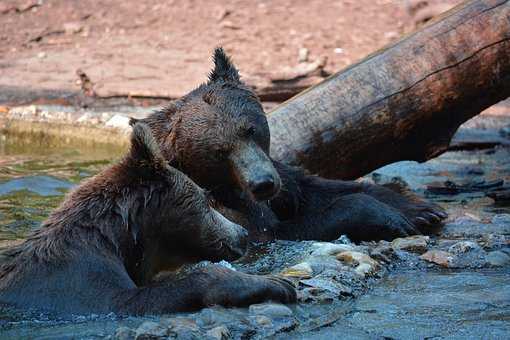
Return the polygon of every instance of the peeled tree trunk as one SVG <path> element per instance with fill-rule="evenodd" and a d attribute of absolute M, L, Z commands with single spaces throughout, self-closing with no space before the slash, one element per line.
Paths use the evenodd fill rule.
<path fill-rule="evenodd" d="M 424 161 L 437 156 L 446 150 L 454 133 L 462 123 L 494 104 L 510 96 L 510 2 L 498 0 L 466 1 L 414 33 L 364 59 L 283 103 L 268 115 L 271 137 L 271 156 L 276 160 L 301 167 L 327 178 L 354 179 L 386 164 L 402 160 Z"/>

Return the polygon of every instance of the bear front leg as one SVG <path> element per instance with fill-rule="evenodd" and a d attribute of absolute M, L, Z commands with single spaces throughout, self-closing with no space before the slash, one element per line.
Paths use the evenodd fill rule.
<path fill-rule="evenodd" d="M 297 228 L 302 229 L 302 224 L 311 225 L 313 218 L 319 218 L 323 223 L 325 219 L 318 216 L 323 211 L 327 211 L 332 204 L 348 206 L 356 212 L 356 208 L 351 202 L 336 202 L 340 198 L 348 195 L 359 194 L 364 194 L 365 196 L 356 197 L 354 201 L 359 203 L 363 207 L 379 207 L 380 215 L 387 211 L 389 219 L 395 219 L 395 211 L 413 225 L 413 229 L 423 233 L 430 233 L 438 231 L 442 226 L 447 214 L 440 206 L 423 200 L 407 189 L 392 183 L 387 185 L 374 185 L 351 181 L 331 180 L 315 176 L 306 175 L 300 170 L 281 163 L 275 163 L 284 185 L 278 196 L 271 201 L 271 207 L 281 221 L 290 221 L 303 220 Z M 323 234 L 313 237 L 313 231 L 306 229 L 302 231 L 306 234 L 305 238 L 310 239 L 327 238 Z M 314 228 L 321 230 L 336 230 L 334 226 Z M 371 200 L 367 196 L 378 201 L 383 205 L 378 205 Z M 338 218 L 327 218 L 326 222 L 334 221 Z M 377 220 L 383 218 L 384 216 L 378 216 Z M 345 222 L 349 222 L 345 215 Z M 407 228 L 408 233 L 413 230 Z M 377 212 L 372 211 L 372 216 Z M 369 218 L 374 221 L 374 216 Z M 362 222 L 362 217 L 358 216 L 360 220 Z"/>
<path fill-rule="evenodd" d="M 397 210 L 363 193 L 357 193 L 340 196 L 330 200 L 327 204 L 323 201 L 321 205 L 305 210 L 305 214 L 296 219 L 279 223 L 275 236 L 280 239 L 317 240 L 330 241 L 338 238 L 342 235 L 347 235 L 352 241 L 375 240 L 391 240 L 398 237 L 403 237 L 419 233 L 408 219 Z"/>
<path fill-rule="evenodd" d="M 436 204 L 429 202 L 423 200 L 407 189 L 397 184 L 390 183 L 383 185 L 371 185 L 367 184 L 363 185 L 363 192 L 392 207 L 398 210 L 410 220 L 416 228 L 425 234 L 433 233 L 438 231 L 443 226 L 443 222 L 448 216 L 443 208 Z"/>
<path fill-rule="evenodd" d="M 286 280 L 276 277 L 251 275 L 234 271 L 220 266 L 211 265 L 191 273 L 184 278 L 158 286 L 150 286 L 125 290 L 116 295 L 114 299 L 115 310 L 117 313 L 135 315 L 183 312 L 189 312 L 215 305 L 221 305 L 227 307 L 239 307 L 270 300 L 285 303 L 292 303 L 296 301 L 296 293 L 293 285 Z"/>

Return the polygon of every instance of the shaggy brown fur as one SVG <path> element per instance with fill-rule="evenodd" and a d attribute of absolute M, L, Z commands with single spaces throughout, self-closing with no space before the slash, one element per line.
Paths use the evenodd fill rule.
<path fill-rule="evenodd" d="M 229 217 L 249 229 L 251 238 L 258 240 L 266 240 L 275 238 L 332 240 L 344 233 L 357 240 L 376 239 L 387 239 L 430 231 L 441 224 L 446 215 L 438 206 L 383 187 L 352 182 L 333 181 L 307 175 L 302 171 L 271 160 L 269 156 L 270 133 L 265 115 L 257 96 L 240 81 L 238 71 L 220 47 L 214 54 L 215 66 L 209 77 L 209 81 L 173 103 L 168 108 L 154 113 L 144 120 L 154 133 L 165 158 L 201 186 L 209 190 L 220 205 L 219 209 Z"/>
<path fill-rule="evenodd" d="M 240 305 L 271 299 L 287 302 L 295 300 L 294 290 L 287 282 L 278 279 L 252 276 L 211 266 L 178 281 L 168 282 L 163 286 L 146 286 L 158 271 L 179 264 L 185 258 L 218 260 L 223 258 L 232 259 L 239 257 L 245 251 L 247 234 L 245 229 L 231 222 L 209 206 L 205 193 L 184 174 L 168 165 L 146 125 L 135 124 L 131 149 L 123 160 L 83 183 L 66 197 L 62 205 L 42 224 L 41 228 L 20 245 L 6 251 L 0 270 L 0 302 L 23 308 L 33 308 L 64 313 L 118 312 L 123 313 L 162 313 L 197 309 L 209 304 Z"/>

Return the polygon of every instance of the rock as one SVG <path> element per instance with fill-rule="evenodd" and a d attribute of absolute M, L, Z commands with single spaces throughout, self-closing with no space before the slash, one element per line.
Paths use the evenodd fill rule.
<path fill-rule="evenodd" d="M 344 284 L 334 281 L 334 279 L 329 277 L 322 277 L 318 276 L 311 279 L 299 281 L 304 285 L 312 287 L 316 289 L 320 289 L 331 293 L 337 298 L 344 296 L 352 296 L 352 289 Z M 317 295 L 317 291 L 313 291 L 314 295 Z"/>
<path fill-rule="evenodd" d="M 399 37 L 399 33 L 394 31 L 389 31 L 384 33 L 384 37 L 390 40 L 393 40 Z"/>
<path fill-rule="evenodd" d="M 232 337 L 227 327 L 223 326 L 218 326 L 206 332 L 207 336 L 213 339 L 222 340 L 229 339 Z"/>
<path fill-rule="evenodd" d="M 161 324 L 151 321 L 146 321 L 141 324 L 135 331 L 135 339 L 138 340 L 161 339 L 166 338 L 169 334 L 169 329 Z"/>
<path fill-rule="evenodd" d="M 448 252 L 454 255 L 452 259 L 449 264 L 449 268 L 481 268 L 487 265 L 486 257 L 487 253 L 475 242 L 469 241 L 462 241 L 456 243 L 449 247 Z"/>
<path fill-rule="evenodd" d="M 298 78 L 314 76 L 321 76 L 326 65 L 328 60 L 326 56 L 322 56 L 312 62 L 304 62 L 300 63 L 293 67 L 284 67 L 269 74 L 271 82 L 294 81 L 298 79 Z"/>
<path fill-rule="evenodd" d="M 298 291 L 297 297 L 299 302 L 306 303 L 312 303 L 310 302 L 319 303 L 330 302 L 338 300 L 338 296 L 330 291 L 325 290 L 321 288 L 313 287 L 308 287 Z"/>
<path fill-rule="evenodd" d="M 292 316 L 293 314 L 292 310 L 286 306 L 281 304 L 271 303 L 264 303 L 260 304 L 254 304 L 249 307 L 249 313 L 252 315 L 261 315 L 273 318 L 285 317 Z"/>
<path fill-rule="evenodd" d="M 420 256 L 420 258 L 426 261 L 434 263 L 444 267 L 449 267 L 450 263 L 453 259 L 453 255 L 447 252 L 439 250 L 430 250 Z"/>
<path fill-rule="evenodd" d="M 508 245 L 510 245 L 510 240 L 507 239 L 505 235 L 488 234 L 482 238 L 481 243 L 485 249 L 495 249 L 504 247 Z"/>
<path fill-rule="evenodd" d="M 306 261 L 311 267 L 314 275 L 320 274 L 326 271 L 342 272 L 350 269 L 341 262 L 336 259 L 336 257 L 330 256 L 318 256 L 312 257 L 311 255 Z"/>
<path fill-rule="evenodd" d="M 509 263 L 510 263 L 510 256 L 504 252 L 502 251 L 492 251 L 487 254 L 486 259 L 489 264 L 496 267 L 503 266 Z"/>
<path fill-rule="evenodd" d="M 342 261 L 355 267 L 355 272 L 361 276 L 364 277 L 369 274 L 373 274 L 377 272 L 380 267 L 379 263 L 366 254 L 354 251 L 348 251 L 340 253 L 336 257 L 337 259 Z"/>
<path fill-rule="evenodd" d="M 123 326 L 117 329 L 113 337 L 113 339 L 118 340 L 131 340 L 135 338 L 135 331 L 127 327 L 123 327 Z"/>
<path fill-rule="evenodd" d="M 66 22 L 68 23 L 64 23 L 63 28 L 65 33 L 69 35 L 78 33 L 82 31 L 83 29 L 83 24 L 79 22 Z"/>
<path fill-rule="evenodd" d="M 416 26 L 422 25 L 424 23 L 453 7 L 451 4 L 441 3 L 437 3 L 439 4 L 434 4 L 418 9 L 414 15 L 414 21 Z"/>
<path fill-rule="evenodd" d="M 96 125 L 100 123 L 100 119 L 98 115 L 91 112 L 87 112 L 82 115 L 75 121 L 78 123 L 83 123 L 87 124 Z"/>
<path fill-rule="evenodd" d="M 338 244 L 326 242 L 317 242 L 312 245 L 314 249 L 311 254 L 311 256 L 334 256 L 338 254 L 339 253 L 347 251 L 351 251 L 355 248 L 353 246 L 345 244 Z"/>
<path fill-rule="evenodd" d="M 236 269 L 230 262 L 223 260 L 218 261 L 220 262 L 214 262 L 214 264 L 221 266 L 233 271 L 236 271 Z"/>
<path fill-rule="evenodd" d="M 355 268 L 355 272 L 362 276 L 366 276 L 370 274 L 374 274 L 377 270 L 377 268 L 367 263 L 362 263 Z"/>
<path fill-rule="evenodd" d="M 303 279 L 311 278 L 313 273 L 313 272 L 312 268 L 310 264 L 306 262 L 302 262 L 291 267 L 284 269 L 281 274 L 282 275 L 286 277 L 298 278 Z"/>
<path fill-rule="evenodd" d="M 226 18 L 227 16 L 231 15 L 232 11 L 230 9 L 224 8 L 219 8 L 221 9 L 217 12 L 216 17 L 217 21 L 219 22 Z"/>
<path fill-rule="evenodd" d="M 348 264 L 355 265 L 364 264 L 362 263 L 368 264 L 374 267 L 378 267 L 379 263 L 373 259 L 368 255 L 360 252 L 352 251 L 345 251 L 336 255 L 337 259 Z"/>
<path fill-rule="evenodd" d="M 458 242 L 451 246 L 448 250 L 449 253 L 456 254 L 463 254 L 473 250 L 477 250 L 481 248 L 477 243 L 470 241 L 460 241 L 462 242 Z"/>
<path fill-rule="evenodd" d="M 254 319 L 257 324 L 257 325 L 264 326 L 264 327 L 272 325 L 272 320 L 266 316 L 262 315 L 257 315 L 253 317 L 255 318 Z"/>
<path fill-rule="evenodd" d="M 349 239 L 347 235 L 341 235 L 338 239 L 333 242 L 336 244 L 353 245 L 353 242 Z"/>
<path fill-rule="evenodd" d="M 105 126 L 110 127 L 117 128 L 123 130 L 130 130 L 130 128 L 129 121 L 130 121 L 129 117 L 123 116 L 125 115 L 116 114 L 106 122 Z"/>
<path fill-rule="evenodd" d="M 185 339 L 202 339 L 203 335 L 200 331 L 199 327 L 198 327 L 196 322 L 193 318 L 181 317 L 175 317 L 177 318 L 172 318 L 168 320 L 168 324 L 170 328 L 170 336 Z"/>
<path fill-rule="evenodd" d="M 504 224 L 508 226 L 510 226 L 510 214 L 498 214 L 493 217 L 491 222 L 495 224 Z"/>
<path fill-rule="evenodd" d="M 298 52 L 298 61 L 299 63 L 303 62 L 307 62 L 309 57 L 309 51 L 308 49 L 303 47 L 304 48 L 300 48 Z"/>
<path fill-rule="evenodd" d="M 374 258 L 375 260 L 384 262 L 385 263 L 390 263 L 392 258 L 395 257 L 394 249 L 393 248 L 389 242 L 385 241 L 380 241 L 376 247 L 375 248 L 371 248 L 369 249 L 369 253 L 370 257 Z"/>
<path fill-rule="evenodd" d="M 234 30 L 238 30 L 242 28 L 240 26 L 233 23 L 232 21 L 228 20 L 224 20 L 220 22 L 220 27 L 229 29 Z"/>
<path fill-rule="evenodd" d="M 428 236 L 418 235 L 404 238 L 398 238 L 392 241 L 391 245 L 394 250 L 401 250 L 413 252 L 421 254 L 427 251 L 429 240 Z"/>

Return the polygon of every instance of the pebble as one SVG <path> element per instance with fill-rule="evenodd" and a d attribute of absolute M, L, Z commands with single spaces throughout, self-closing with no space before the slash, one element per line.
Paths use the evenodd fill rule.
<path fill-rule="evenodd" d="M 116 114 L 106 122 L 105 126 L 110 127 L 117 128 L 123 130 L 129 130 L 130 128 L 129 121 L 130 121 L 129 117 L 123 116 L 125 115 Z"/>
<path fill-rule="evenodd" d="M 481 243 L 485 249 L 486 248 L 491 249 L 504 247 L 505 246 L 510 243 L 504 235 L 503 235 L 490 234 L 483 237 Z"/>
<path fill-rule="evenodd" d="M 428 236 L 418 235 L 404 238 L 398 238 L 392 241 L 391 245 L 394 250 L 403 250 L 417 253 L 421 254 L 427 251 L 429 240 Z"/>
<path fill-rule="evenodd" d="M 307 62 L 309 58 L 309 51 L 308 49 L 303 47 L 304 48 L 300 48 L 298 52 L 298 61 L 299 63 L 303 62 Z"/>
<path fill-rule="evenodd" d="M 378 261 L 381 261 L 385 263 L 390 263 L 392 258 L 395 256 L 394 250 L 390 243 L 386 241 L 382 241 L 374 248 L 369 249 L 369 255 L 373 258 Z"/>
<path fill-rule="evenodd" d="M 135 338 L 135 331 L 127 327 L 121 326 L 116 331 L 113 337 L 113 339 L 118 340 L 130 340 Z"/>
<path fill-rule="evenodd" d="M 218 326 L 214 328 L 213 328 L 206 332 L 207 336 L 213 339 L 222 340 L 230 339 L 232 337 L 227 327 L 223 326 Z"/>
<path fill-rule="evenodd" d="M 498 214 L 493 217 L 491 222 L 495 224 L 501 224 L 510 225 L 510 214 Z"/>
<path fill-rule="evenodd" d="M 186 339 L 199 339 L 203 338 L 203 332 L 201 335 L 200 329 L 197 325 L 196 321 L 192 318 L 182 317 L 175 317 L 177 318 L 172 318 L 168 320 L 168 324 L 170 328 L 171 332 L 170 332 L 172 336 L 179 338 Z"/>
<path fill-rule="evenodd" d="M 421 259 L 437 264 L 444 267 L 449 267 L 450 263 L 453 259 L 453 255 L 447 252 L 439 250 L 430 250 L 420 256 Z"/>
<path fill-rule="evenodd" d="M 270 303 L 264 303 L 260 304 L 256 304 L 250 305 L 249 310 L 250 315 L 263 315 L 269 317 L 275 318 L 282 317 L 292 316 L 293 314 L 292 310 L 286 306 L 282 304 Z"/>
<path fill-rule="evenodd" d="M 360 252 L 352 251 L 345 251 L 341 253 L 339 253 L 336 257 L 337 259 L 346 263 L 349 264 L 353 265 L 368 264 L 372 266 L 377 268 L 379 265 L 379 263 L 373 259 L 368 255 Z"/>
<path fill-rule="evenodd" d="M 230 262 L 223 260 L 221 260 L 218 262 L 213 263 L 216 264 L 220 266 L 224 267 L 233 271 L 236 271 L 236 269 Z"/>
<path fill-rule="evenodd" d="M 481 248 L 478 244 L 472 241 L 461 241 L 449 247 L 448 252 L 454 254 L 463 254 L 473 250 L 477 250 Z"/>
<path fill-rule="evenodd" d="M 63 28 L 65 32 L 65 33 L 69 35 L 78 33 L 82 31 L 83 29 L 83 25 L 79 22 L 66 22 L 68 23 L 64 23 Z"/>
<path fill-rule="evenodd" d="M 168 335 L 168 328 L 161 325 L 161 324 L 151 321 L 145 321 L 136 329 L 135 334 L 135 339 L 138 340 L 166 338 Z"/>
<path fill-rule="evenodd" d="M 331 278 L 327 277 L 321 277 L 317 276 L 317 277 L 311 279 L 299 281 L 304 285 L 332 293 L 335 297 L 348 296 L 352 295 L 352 289 L 349 287 L 341 283 L 335 281 Z"/>
<path fill-rule="evenodd" d="M 503 266 L 509 263 L 510 263 L 510 257 L 509 255 L 502 251 L 492 251 L 487 254 L 486 259 L 488 263 L 492 266 Z"/>
<path fill-rule="evenodd" d="M 364 277 L 370 274 L 374 274 L 375 273 L 377 268 L 367 263 L 362 263 L 355 268 L 355 272 Z"/>
<path fill-rule="evenodd" d="M 99 123 L 100 121 L 97 115 L 92 113 L 93 112 L 86 112 L 77 119 L 76 122 L 81 123 L 85 123 L 92 124 L 94 125 Z"/>
<path fill-rule="evenodd" d="M 313 272 L 312 268 L 310 264 L 306 262 L 303 262 L 288 268 L 284 269 L 281 274 L 286 277 L 298 278 L 302 279 L 311 278 L 313 273 Z"/>
<path fill-rule="evenodd" d="M 259 325 L 264 326 L 271 326 L 272 324 L 272 320 L 266 316 L 262 315 L 256 315 L 254 318 L 256 323 Z"/>
<path fill-rule="evenodd" d="M 355 248 L 353 246 L 345 244 L 338 244 L 326 242 L 317 242 L 312 245 L 314 249 L 311 254 L 311 256 L 334 256 L 338 254 L 339 253 L 347 251 L 351 251 Z"/>

